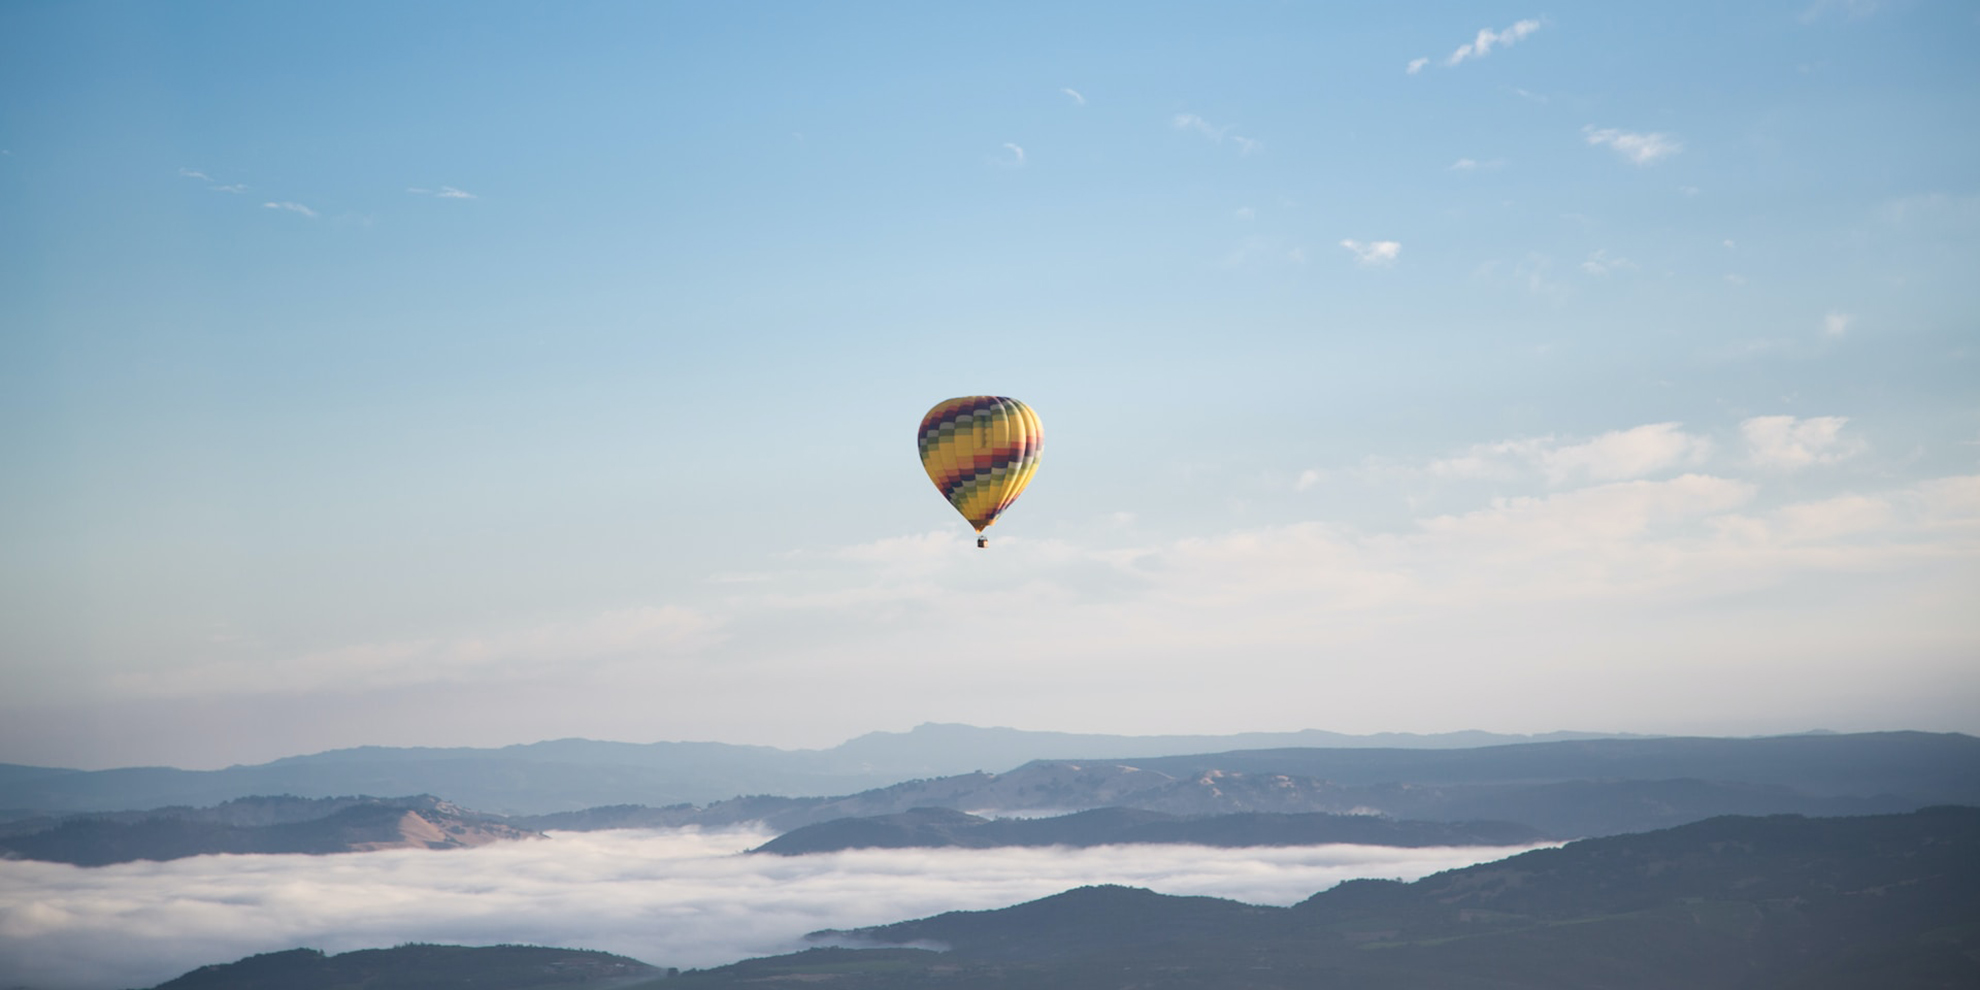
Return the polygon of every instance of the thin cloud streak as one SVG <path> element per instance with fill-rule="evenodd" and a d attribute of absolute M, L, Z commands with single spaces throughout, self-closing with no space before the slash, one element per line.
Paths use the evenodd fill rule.
<path fill-rule="evenodd" d="M 314 219 L 318 217 L 318 213 L 305 205 L 288 201 L 274 202 L 263 203 L 263 208 L 291 211 L 302 215 L 308 218 Z"/>
<path fill-rule="evenodd" d="M 1062 88 L 1061 92 L 1074 100 L 1078 106 L 1085 106 L 1087 102 L 1086 98 L 1078 91 L 1071 88 Z"/>
<path fill-rule="evenodd" d="M 1495 48 L 1509 47 L 1541 28 L 1541 21 L 1527 18 L 1516 23 L 1497 33 L 1489 29 L 1481 29 L 1472 41 L 1460 46 L 1443 63 L 1448 67 L 1453 67 L 1469 59 L 1482 58 Z"/>
<path fill-rule="evenodd" d="M 1198 133 L 1214 143 L 1222 144 L 1227 138 L 1239 148 L 1240 155 L 1248 156 L 1262 149 L 1263 142 L 1232 133 L 1232 125 L 1215 125 L 1199 115 L 1192 113 L 1178 113 L 1171 118 L 1172 128 Z"/>
<path fill-rule="evenodd" d="M 1612 128 L 1598 129 L 1589 124 L 1582 129 L 1588 144 L 1609 147 L 1636 165 L 1647 166 L 1681 152 L 1684 146 L 1681 141 L 1666 133 L 1635 133 Z"/>
<path fill-rule="evenodd" d="M 1509 855 L 1520 848 L 1401 849 L 1361 846 L 1225 849 L 1188 846 L 1112 846 L 1089 849 L 865 850 L 797 857 L 737 856 L 771 836 L 761 831 L 630 830 L 553 834 L 551 838 L 448 851 L 398 850 L 330 856 L 284 855 L 211 856 L 90 868 L 26 861 L 0 861 L 0 886 L 14 894 L 0 906 L 0 984 L 76 990 L 152 985 L 201 965 L 303 945 L 335 952 L 409 942 L 542 944 L 613 951 L 662 966 L 702 967 L 800 948 L 805 932 L 904 920 L 949 911 L 1004 907 L 1089 883 L 1123 883 L 1171 894 L 1223 896 L 1251 903 L 1288 905 L 1349 877 L 1418 877 Z"/>
<path fill-rule="evenodd" d="M 1355 254 L 1359 263 L 1368 266 L 1386 266 L 1394 263 L 1399 257 L 1401 246 L 1399 242 L 1391 241 L 1380 241 L 1366 242 L 1350 239 L 1344 239 L 1338 243 Z"/>

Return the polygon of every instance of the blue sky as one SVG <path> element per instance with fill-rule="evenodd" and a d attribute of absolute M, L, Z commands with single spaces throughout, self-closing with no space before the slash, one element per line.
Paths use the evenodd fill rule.
<path fill-rule="evenodd" d="M 680 4 L 8 4 L 0 17 L 0 579 L 0 761 L 218 764 L 354 743 L 496 744 L 565 735 L 814 745 L 928 719 L 1095 731 L 1563 729 L 1736 733 L 1895 726 L 1980 731 L 1980 351 L 1980 139 L 1974 135 L 1980 19 L 1963 3 L 1852 1 L 1641 7 L 1225 5 L 703 7 Z M 916 464 L 907 434 L 936 400 L 974 392 L 1016 395 L 1039 411 L 1047 437 L 1042 471 L 981 554 Z"/>

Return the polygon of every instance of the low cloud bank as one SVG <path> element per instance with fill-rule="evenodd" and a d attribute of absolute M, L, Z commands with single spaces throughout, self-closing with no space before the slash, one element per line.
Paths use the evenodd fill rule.
<path fill-rule="evenodd" d="M 796 857 L 740 855 L 773 836 L 759 831 L 629 830 L 555 834 L 547 841 L 515 842 L 443 853 L 401 850 L 319 857 L 302 855 L 210 856 L 92 868 L 26 861 L 0 862 L 0 985 L 79 990 L 150 986 L 201 965 L 302 945 L 337 952 L 417 941 L 469 944 L 524 943 L 607 950 L 663 966 L 704 967 L 798 948 L 805 932 L 894 922 L 952 910 L 1004 907 L 1089 883 L 1122 883 L 1180 895 L 1213 895 L 1258 904 L 1290 904 L 1350 877 L 1412 878 L 1510 855 L 1519 849 L 1345 846 L 1233 849 L 1186 846 L 1115 846 L 1086 849 L 866 850 Z"/>

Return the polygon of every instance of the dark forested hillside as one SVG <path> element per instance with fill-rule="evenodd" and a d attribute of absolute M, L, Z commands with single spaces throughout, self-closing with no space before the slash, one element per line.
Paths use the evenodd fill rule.
<path fill-rule="evenodd" d="M 509 945 L 478 947 L 435 945 L 406 945 L 390 949 L 363 950 L 333 955 L 305 948 L 253 956 L 231 963 L 206 966 L 159 985 L 156 990 L 396 990 L 535 990 L 581 986 L 602 989 L 655 974 L 654 967 L 635 960 L 596 951 Z"/>
<path fill-rule="evenodd" d="M 1980 808 L 1934 808 L 1907 815 L 1814 819 L 1791 816 L 1718 818 L 1664 831 L 1586 840 L 1405 883 L 1375 880 L 1347 882 L 1290 908 L 1264 908 L 1205 898 L 1174 898 L 1126 888 L 1085 888 L 998 911 L 956 912 L 922 920 L 815 936 L 840 946 L 684 975 L 676 987 L 737 987 L 825 979 L 846 990 L 916 986 L 1080 988 L 1102 986 L 1197 988 L 1442 987 L 1506 990 L 1701 988 L 1799 990 L 1844 987 L 1980 987 Z M 847 948 L 942 945 L 945 952 Z"/>
<path fill-rule="evenodd" d="M 894 815 L 834 820 L 795 829 L 759 847 L 756 852 L 792 855 L 856 848 L 1055 846 L 1079 847 L 1130 843 L 1192 844 L 1224 847 L 1313 845 L 1339 843 L 1409 847 L 1531 844 L 1548 837 L 1527 826 L 1504 822 L 1444 823 L 1394 820 L 1362 815 L 1249 813 L 1187 817 L 1137 809 L 1109 808 L 1038 819 L 988 819 L 947 809 L 921 808 Z"/>

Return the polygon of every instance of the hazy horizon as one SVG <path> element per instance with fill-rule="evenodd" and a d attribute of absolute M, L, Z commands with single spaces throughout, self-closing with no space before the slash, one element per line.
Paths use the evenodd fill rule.
<path fill-rule="evenodd" d="M 744 740 L 708 739 L 615 739 L 586 736 L 567 736 L 478 744 L 416 744 L 404 745 L 370 742 L 305 751 L 281 752 L 264 758 L 200 763 L 188 762 L 106 763 L 94 766 L 2 761 L 18 765 L 90 771 L 155 766 L 198 771 L 257 765 L 281 759 L 364 748 L 448 749 L 501 749 L 567 741 L 586 741 L 639 746 L 672 743 L 714 743 L 737 746 L 762 747 L 793 753 L 824 751 L 873 735 L 908 736 L 916 729 L 926 726 L 944 727 L 955 726 L 993 731 L 1005 730 L 1082 736 L 1095 735 L 1128 739 L 1147 738 L 1198 737 L 1220 739 L 1256 735 L 1291 735 L 1306 732 L 1334 732 L 1317 726 L 1294 729 L 1259 728 L 1216 733 L 1166 732 L 1128 733 L 1100 733 L 1069 729 L 1017 729 L 1011 726 L 969 726 L 963 723 L 923 723 L 900 729 L 880 728 L 815 745 L 775 745 Z M 1526 732 L 1496 732 L 1469 727 L 1425 732 L 1384 731 L 1338 734 L 1361 739 L 1385 736 L 1431 737 L 1482 732 L 1509 737 L 1507 742 L 1559 734 L 1613 738 L 1656 738 L 1687 734 L 1561 729 Z M 1776 732 L 1710 734 L 1719 738 L 1761 738 L 1781 736 L 1835 734 L 1839 731 L 1824 726 Z M 1852 732 L 1959 731 L 1924 729 L 1908 726 L 1887 726 L 1848 730 Z M 1092 754 L 1066 753 L 1067 758 Z"/>

